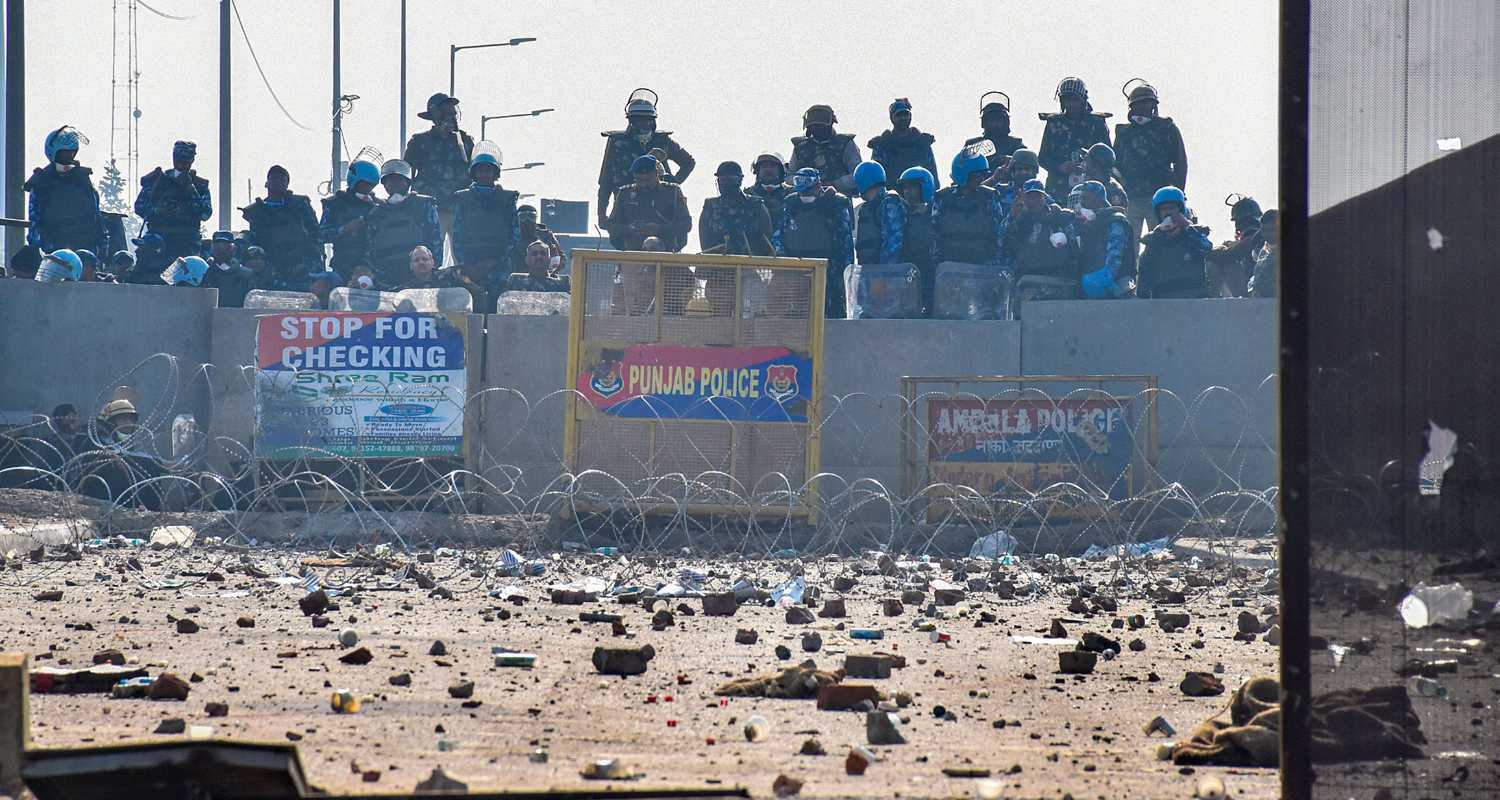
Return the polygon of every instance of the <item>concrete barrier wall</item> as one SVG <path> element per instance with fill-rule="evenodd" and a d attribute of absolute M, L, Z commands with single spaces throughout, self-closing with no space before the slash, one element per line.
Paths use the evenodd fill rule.
<path fill-rule="evenodd" d="M 1275 303 L 1254 300 L 1036 302 L 1021 321 L 972 323 L 930 320 L 830 321 L 826 328 L 823 392 L 822 469 L 852 480 L 871 479 L 899 492 L 902 480 L 899 380 L 904 375 L 1029 374 L 1155 374 L 1163 391 L 1158 401 L 1162 472 L 1168 480 L 1184 480 L 1196 493 L 1236 485 L 1259 489 L 1275 483 L 1274 445 L 1276 388 Z M 254 310 L 215 309 L 213 290 L 0 281 L 0 409 L 46 411 L 59 402 L 74 402 L 87 414 L 116 382 L 136 384 L 152 408 L 171 400 L 165 359 L 154 359 L 129 376 L 128 369 L 162 351 L 180 359 L 174 412 L 191 410 L 213 433 L 249 444 L 253 419 L 253 382 Z M 487 389 L 469 402 L 469 436 L 493 456 L 522 469 L 529 491 L 538 490 L 562 471 L 567 329 L 565 317 L 469 316 L 470 394 Z"/>

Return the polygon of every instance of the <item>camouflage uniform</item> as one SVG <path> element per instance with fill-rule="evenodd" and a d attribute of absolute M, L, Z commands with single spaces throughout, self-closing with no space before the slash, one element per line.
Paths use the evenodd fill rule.
<path fill-rule="evenodd" d="M 757 182 L 745 191 L 746 195 L 759 200 L 764 204 L 773 225 L 781 218 L 782 205 L 787 195 L 793 191 L 793 187 L 786 182 L 763 186 Z"/>
<path fill-rule="evenodd" d="M 657 158 L 663 170 L 662 178 L 664 182 L 682 183 L 692 171 L 696 162 L 688 152 L 672 139 L 670 131 L 655 131 L 645 138 L 628 130 L 601 132 L 607 140 L 598 180 L 598 214 L 605 215 L 609 212 L 611 196 L 616 189 L 632 182 L 631 165 L 638 157 L 658 151 Z M 675 174 L 668 162 L 674 163 L 679 167 Z"/>
<path fill-rule="evenodd" d="M 818 169 L 823 183 L 848 196 L 856 195 L 852 176 L 853 170 L 861 161 L 860 152 L 852 134 L 835 133 L 827 140 L 819 141 L 807 136 L 792 137 L 793 151 L 787 171 L 793 173 L 804 166 Z"/>
<path fill-rule="evenodd" d="M 706 199 L 699 220 L 700 248 L 705 252 L 714 248 L 723 248 L 722 253 L 739 255 L 774 255 L 771 243 L 772 227 L 771 219 L 765 205 L 759 199 L 738 191 L 727 196 L 719 196 Z"/>
<path fill-rule="evenodd" d="M 1115 126 L 1116 165 L 1130 199 L 1126 216 L 1137 235 L 1153 216 L 1150 199 L 1156 190 L 1165 186 L 1174 186 L 1185 191 L 1188 166 L 1181 133 L 1171 118 L 1153 117 L 1144 124 L 1122 123 Z"/>
<path fill-rule="evenodd" d="M 660 183 L 652 187 L 642 187 L 632 183 L 618 187 L 607 225 L 612 246 L 622 250 L 640 250 L 645 238 L 657 235 L 668 252 L 681 252 L 687 241 L 687 236 L 692 227 L 692 218 L 680 187 L 669 183 Z M 635 222 L 657 226 L 653 232 L 646 232 L 630 229 Z"/>
<path fill-rule="evenodd" d="M 1038 116 L 1046 123 L 1038 155 L 1039 164 L 1047 173 L 1045 186 L 1048 194 L 1054 198 L 1061 199 L 1066 198 L 1073 185 L 1083 180 L 1082 172 L 1069 174 L 1060 169 L 1064 164 L 1074 160 L 1074 155 L 1078 150 L 1087 151 L 1090 146 L 1096 143 L 1110 144 L 1109 133 L 1105 121 L 1111 114 L 1089 110 L 1081 114 L 1043 113 Z"/>
<path fill-rule="evenodd" d="M 414 170 L 412 192 L 434 197 L 440 210 L 451 211 L 454 194 L 471 184 L 469 169 L 475 141 L 463 130 L 447 133 L 435 127 L 413 135 L 406 145 L 403 158 Z"/>

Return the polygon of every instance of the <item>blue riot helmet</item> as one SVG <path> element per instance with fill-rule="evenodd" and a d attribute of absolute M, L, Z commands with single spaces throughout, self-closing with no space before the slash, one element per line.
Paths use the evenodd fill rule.
<path fill-rule="evenodd" d="M 82 260 L 74 251 L 67 249 L 57 249 L 43 256 L 41 265 L 33 278 L 39 282 L 49 283 L 67 281 L 79 281 L 82 277 Z"/>
<path fill-rule="evenodd" d="M 953 157 L 950 172 L 950 176 L 955 184 L 959 186 L 965 185 L 972 174 L 988 172 L 989 167 L 987 157 L 973 147 L 966 147 Z M 987 139 L 982 143 L 988 143 Z"/>
<path fill-rule="evenodd" d="M 352 190 L 359 184 L 363 182 L 368 182 L 372 188 L 379 183 L 381 178 L 380 169 L 377 165 L 371 162 L 362 160 L 357 160 L 350 163 L 346 179 L 346 187 Z"/>
<path fill-rule="evenodd" d="M 1160 187 L 1152 196 L 1152 207 L 1159 222 L 1162 217 L 1160 207 L 1166 203 L 1177 203 L 1184 216 L 1187 212 L 1186 197 L 1184 192 L 1180 188 L 1173 186 Z"/>
<path fill-rule="evenodd" d="M 59 153 L 65 151 L 77 152 L 83 143 L 87 141 L 78 130 L 70 126 L 64 126 L 48 133 L 44 143 L 44 152 L 49 162 L 57 162 Z"/>
<path fill-rule="evenodd" d="M 804 194 L 810 194 L 816 190 L 820 183 L 821 173 L 816 168 L 804 167 L 797 170 L 792 179 L 793 188 L 798 192 Z"/>
<path fill-rule="evenodd" d="M 853 172 L 853 177 L 857 191 L 861 195 L 873 187 L 888 182 L 884 167 L 876 161 L 866 161 L 859 164 Z"/>
<path fill-rule="evenodd" d="M 900 175 L 899 182 L 904 183 L 912 182 L 920 184 L 923 203 L 930 203 L 934 197 L 936 186 L 935 177 L 925 167 L 915 166 L 907 169 Z"/>

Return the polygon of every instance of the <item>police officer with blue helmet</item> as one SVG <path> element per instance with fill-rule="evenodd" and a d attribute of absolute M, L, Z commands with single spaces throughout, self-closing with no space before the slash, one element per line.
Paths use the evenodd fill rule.
<path fill-rule="evenodd" d="M 933 199 L 932 220 L 937 262 L 950 261 L 998 266 L 1007 217 L 998 192 L 982 183 L 989 174 L 988 160 L 977 145 L 963 147 L 952 161 L 950 175 L 954 184 L 936 192 Z"/>
<path fill-rule="evenodd" d="M 79 164 L 76 157 L 82 143 L 86 141 L 80 132 L 69 125 L 49 132 L 43 145 L 49 164 L 36 169 L 24 185 L 24 190 L 29 193 L 27 243 L 46 251 L 66 248 L 98 250 L 106 245 L 107 234 L 98 194 L 92 182 L 90 169 Z"/>
<path fill-rule="evenodd" d="M 463 281 L 473 297 L 475 309 L 493 309 L 493 302 L 504 289 L 515 249 L 521 245 L 516 210 L 520 194 L 500 186 L 501 154 L 494 142 L 482 141 L 476 145 L 470 167 L 471 185 L 454 195 L 454 213 L 452 247 L 456 264 Z"/>
<path fill-rule="evenodd" d="M 380 168 L 370 161 L 359 159 L 350 163 L 346 177 L 346 187 L 323 199 L 319 229 L 322 241 L 333 246 L 333 253 L 327 267 L 335 271 L 347 272 L 366 257 L 369 233 L 366 218 L 375 208 L 374 188 L 380 181 Z M 290 288 L 301 289 L 305 284 Z"/>
<path fill-rule="evenodd" d="M 197 255 L 201 250 L 201 223 L 212 216 L 213 210 L 208 180 L 198 176 L 192 167 L 196 157 L 196 144 L 190 141 L 178 141 L 173 146 L 172 155 L 173 167 L 167 171 L 159 167 L 141 179 L 141 188 L 134 205 L 135 212 L 145 223 L 145 232 L 159 234 L 164 241 L 162 257 L 167 261 L 188 255 Z"/>
<path fill-rule="evenodd" d="M 1137 295 L 1143 298 L 1203 298 L 1209 296 L 1206 275 L 1206 257 L 1213 248 L 1207 227 L 1198 225 L 1187 205 L 1185 193 L 1179 187 L 1167 186 L 1157 190 L 1151 199 L 1156 226 L 1141 239 L 1144 246 L 1139 259 Z"/>
<path fill-rule="evenodd" d="M 914 264 L 917 268 L 920 280 L 922 305 L 926 316 L 931 316 L 936 267 L 935 238 L 933 234 L 931 209 L 936 189 L 936 181 L 934 175 L 924 167 L 911 167 L 900 174 L 898 182 L 899 190 L 907 209 L 906 226 L 903 234 L 900 261 Z"/>
<path fill-rule="evenodd" d="M 866 161 L 857 166 L 853 174 L 856 189 L 862 201 L 855 213 L 855 248 L 856 262 L 862 264 L 892 264 L 900 261 L 907 218 L 907 210 L 899 195 L 888 188 L 885 168 L 876 161 Z"/>
<path fill-rule="evenodd" d="M 1091 299 L 1102 299 L 1128 296 L 1133 289 L 1138 245 L 1123 208 L 1109 202 L 1107 188 L 1100 181 L 1088 180 L 1075 189 L 1079 198 L 1078 206 L 1073 211 L 1080 246 L 1083 276 L 1082 283 L 1085 296 Z"/>
<path fill-rule="evenodd" d="M 793 190 L 785 196 L 780 217 L 773 231 L 772 240 L 778 256 L 827 260 L 825 291 L 825 317 L 832 319 L 846 319 L 844 272 L 852 261 L 854 253 L 852 211 L 849 199 L 832 187 L 823 185 L 820 171 L 812 167 L 801 167 L 792 175 Z"/>

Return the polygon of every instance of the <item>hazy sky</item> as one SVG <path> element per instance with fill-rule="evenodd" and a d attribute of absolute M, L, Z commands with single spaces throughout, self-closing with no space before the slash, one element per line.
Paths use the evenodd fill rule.
<path fill-rule="evenodd" d="M 539 42 L 458 54 L 457 90 L 465 128 L 478 138 L 480 115 L 556 107 L 540 118 L 492 121 L 488 129 L 510 165 L 543 160 L 543 168 L 504 174 L 507 187 L 544 196 L 593 201 L 603 142 L 598 132 L 623 126 L 623 102 L 634 87 L 649 86 L 661 94 L 660 125 L 695 155 L 700 167 L 684 187 L 694 214 L 713 189 L 712 170 L 722 160 L 748 161 L 764 149 L 788 154 L 804 108 L 815 102 L 829 102 L 860 145 L 888 126 L 886 108 L 893 96 L 911 97 L 916 126 L 937 136 L 937 160 L 942 171 L 964 139 L 978 132 L 978 98 L 990 88 L 1012 97 L 1015 132 L 1035 149 L 1042 129 L 1036 112 L 1057 110 L 1052 94 L 1059 78 L 1074 74 L 1087 81 L 1095 108 L 1124 117 L 1123 82 L 1142 75 L 1160 89 L 1163 114 L 1175 118 L 1184 133 L 1190 158 L 1189 199 L 1219 240 L 1232 231 L 1222 199 L 1232 191 L 1255 195 L 1269 207 L 1276 198 L 1277 4 L 1271 0 L 1116 0 L 1112 3 L 827 1 L 495 2 L 408 0 L 408 135 L 428 126 L 415 116 L 433 91 L 447 90 L 448 46 L 536 36 Z M 268 80 L 304 131 L 281 114 L 257 74 L 237 25 L 233 33 L 234 206 L 261 194 L 266 168 L 276 162 L 290 169 L 295 191 L 315 194 L 330 175 L 331 0 L 238 0 L 239 11 Z M 186 21 L 139 11 L 140 172 L 167 162 L 173 140 L 187 137 L 199 143 L 198 173 L 217 183 L 218 5 L 216 0 L 146 0 L 152 7 Z M 111 138 L 111 0 L 50 0 L 28 3 L 28 163 L 40 165 L 45 132 L 66 122 L 77 126 L 92 140 L 79 159 L 98 170 L 108 158 Z M 350 152 L 371 144 L 391 158 L 399 155 L 399 0 L 344 0 L 342 91 L 361 96 L 343 127 Z"/>

